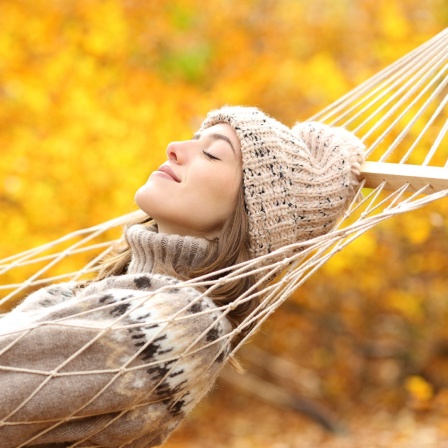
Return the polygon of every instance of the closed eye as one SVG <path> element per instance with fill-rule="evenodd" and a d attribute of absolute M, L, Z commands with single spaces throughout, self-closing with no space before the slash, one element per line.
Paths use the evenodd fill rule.
<path fill-rule="evenodd" d="M 203 149 L 203 154 L 208 158 L 211 160 L 218 161 L 219 161 L 222 160 L 217 157 L 204 150 Z"/>

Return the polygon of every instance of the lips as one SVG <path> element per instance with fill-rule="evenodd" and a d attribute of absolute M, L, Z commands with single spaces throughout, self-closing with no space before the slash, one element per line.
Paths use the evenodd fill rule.
<path fill-rule="evenodd" d="M 162 172 L 163 172 L 168 175 L 175 181 L 179 183 L 180 181 L 180 180 L 175 174 L 173 170 L 167 165 L 163 165 L 157 169 Z"/>

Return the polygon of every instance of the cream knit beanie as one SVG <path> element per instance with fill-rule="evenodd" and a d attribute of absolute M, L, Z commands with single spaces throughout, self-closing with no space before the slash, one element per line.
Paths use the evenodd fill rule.
<path fill-rule="evenodd" d="M 291 243 L 302 242 L 329 232 L 335 225 L 354 196 L 363 159 L 364 144 L 348 131 L 342 128 L 334 128 L 318 122 L 308 122 L 298 123 L 291 129 L 256 108 L 237 106 L 228 106 L 210 112 L 201 126 L 200 131 L 219 123 L 228 123 L 236 132 L 241 142 L 244 193 L 246 210 L 249 218 L 249 247 L 252 257 L 264 255 Z"/>

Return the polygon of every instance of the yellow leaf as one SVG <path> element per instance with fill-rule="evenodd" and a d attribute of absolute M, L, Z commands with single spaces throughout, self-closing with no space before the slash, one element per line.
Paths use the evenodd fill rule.
<path fill-rule="evenodd" d="M 424 379 L 420 376 L 411 376 L 406 379 L 405 384 L 405 388 L 414 400 L 419 402 L 424 401 L 428 401 L 432 398 L 434 393 L 432 385 L 430 384 Z"/>

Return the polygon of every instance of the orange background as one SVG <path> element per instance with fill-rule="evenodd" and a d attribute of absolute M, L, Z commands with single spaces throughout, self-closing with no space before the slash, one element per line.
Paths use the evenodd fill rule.
<path fill-rule="evenodd" d="M 87 227 L 133 210 L 133 193 L 164 159 L 166 146 L 171 140 L 189 138 L 208 110 L 226 104 L 254 104 L 289 125 L 312 115 L 372 75 L 441 31 L 448 22 L 448 3 L 444 0 L 236 0 L 180 0 L 176 1 L 134 0 L 7 0 L 0 4 L 0 219 L 2 223 L 0 258 L 42 244 L 73 230 Z M 337 446 L 314 421 L 250 398 L 223 382 L 167 445 L 173 447 L 221 447 L 382 446 L 378 434 L 388 435 L 384 446 L 400 446 L 422 430 L 448 440 L 447 412 L 448 402 L 448 281 L 447 200 L 388 222 L 363 236 L 331 261 L 281 308 L 255 339 L 254 344 L 289 361 L 301 371 L 302 395 L 320 403 L 351 424 L 354 437 Z M 365 444 L 349 445 L 364 438 Z"/>

